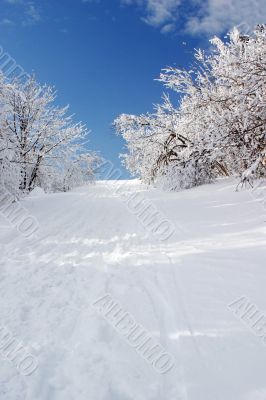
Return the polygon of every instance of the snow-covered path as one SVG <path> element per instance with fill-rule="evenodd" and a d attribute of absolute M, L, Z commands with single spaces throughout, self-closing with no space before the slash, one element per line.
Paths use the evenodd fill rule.
<path fill-rule="evenodd" d="M 163 193 L 157 190 L 148 191 L 136 181 L 125 181 L 118 195 L 115 190 L 116 182 L 99 182 L 93 186 L 78 189 L 69 193 L 46 195 L 28 198 L 21 203 L 37 218 L 40 227 L 35 237 L 26 239 L 4 218 L 0 217 L 0 249 L 1 255 L 0 278 L 0 325 L 4 326 L 38 358 L 38 369 L 31 376 L 21 376 L 13 363 L 0 356 L 0 400 L 252 400 L 266 400 L 266 344 L 226 306 L 244 295 L 266 315 L 266 227 L 263 206 L 246 191 L 235 193 L 235 181 L 227 180 L 178 193 Z M 92 305 L 100 296 L 110 293 L 175 359 L 175 366 L 168 373 L 160 374 L 145 361 Z M 130 212 L 120 197 L 125 193 L 139 191 L 168 218 L 176 224 L 176 232 L 166 241 L 160 241 L 153 237 L 136 216 Z"/>

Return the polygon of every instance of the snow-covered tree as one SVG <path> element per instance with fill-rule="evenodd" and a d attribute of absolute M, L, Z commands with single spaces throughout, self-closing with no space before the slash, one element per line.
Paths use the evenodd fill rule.
<path fill-rule="evenodd" d="M 6 81 L 2 78 L 2 89 L 0 93 L 1 101 L 0 130 L 0 159 L 2 182 L 6 187 L 8 181 L 13 183 L 22 192 L 29 192 L 37 185 L 49 190 L 66 190 L 74 186 L 90 181 L 93 177 L 93 168 L 99 157 L 87 150 L 87 139 L 88 131 L 82 123 L 73 123 L 73 117 L 68 114 L 68 106 L 60 108 L 54 105 L 56 97 L 55 91 L 49 86 L 40 86 L 33 77 L 25 82 L 15 81 L 11 83 Z"/>
<path fill-rule="evenodd" d="M 6 83 L 3 75 L 1 72 L 0 77 L 0 194 L 1 192 L 1 188 L 5 188 L 11 191 L 14 195 L 18 195 L 19 189 L 19 174 L 20 169 L 18 164 L 11 162 L 16 159 L 16 153 L 12 141 L 9 140 L 6 133 L 6 101 L 7 89 L 13 85 Z"/>
<path fill-rule="evenodd" d="M 266 92 L 266 26 L 258 26 L 253 35 L 249 37 L 241 35 L 237 28 L 232 31 L 225 42 L 217 38 L 211 39 L 212 47 L 209 56 L 199 49 L 195 54 L 195 62 L 189 70 L 170 68 L 163 70 L 159 79 L 165 86 L 178 94 L 177 106 L 173 105 L 168 96 L 164 96 L 163 103 L 155 108 L 154 113 L 140 116 L 122 115 L 115 120 L 114 124 L 118 133 L 122 134 L 127 143 L 128 153 L 123 155 L 124 163 L 133 175 L 138 176 L 145 181 L 159 183 L 171 188 L 189 187 L 210 181 L 218 176 L 239 175 L 243 181 L 265 176 L 265 148 L 266 114 L 265 104 Z"/>

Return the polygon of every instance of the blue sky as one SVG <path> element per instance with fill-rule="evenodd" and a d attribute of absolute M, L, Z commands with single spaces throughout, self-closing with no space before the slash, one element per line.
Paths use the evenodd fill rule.
<path fill-rule="evenodd" d="M 111 127 L 112 120 L 121 113 L 139 114 L 152 110 L 152 104 L 160 101 L 163 89 L 160 83 L 154 81 L 164 66 L 171 65 L 187 66 L 192 60 L 194 47 L 207 47 L 209 37 L 215 34 L 221 35 L 234 25 L 240 25 L 243 30 L 248 31 L 255 23 L 266 21 L 265 0 L 203 0 L 116 0 L 0 0 L 0 44 L 28 73 L 35 72 L 38 81 L 55 86 L 58 91 L 58 104 L 70 104 L 70 110 L 91 129 L 90 146 L 93 150 L 97 150 L 121 169 L 118 154 L 123 152 L 123 142 L 114 132 Z M 125 178 L 127 173 L 123 169 Z"/>

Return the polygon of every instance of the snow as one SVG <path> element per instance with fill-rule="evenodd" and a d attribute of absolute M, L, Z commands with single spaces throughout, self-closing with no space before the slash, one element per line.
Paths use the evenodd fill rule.
<path fill-rule="evenodd" d="M 35 187 L 30 193 L 29 196 L 32 197 L 39 197 L 45 195 L 45 193 L 43 189 L 39 187 Z"/>
<path fill-rule="evenodd" d="M 115 189 L 119 182 L 110 181 L 76 189 L 71 192 L 31 196 L 20 202 L 37 220 L 40 228 L 32 237 L 25 237 L 6 219 L 0 216 L 0 251 L 1 256 L 0 279 L 0 325 L 5 327 L 38 359 L 38 368 L 29 376 L 22 376 L 11 361 L 0 356 L 0 400 L 238 400 L 266 400 L 265 366 L 266 362 L 266 347 L 263 341 L 227 306 L 243 296 L 255 304 L 260 311 L 266 315 L 266 282 L 265 259 L 266 239 L 265 212 L 262 203 L 253 198 L 248 191 L 235 192 L 237 182 L 232 179 L 224 179 L 212 185 L 207 185 L 177 193 L 167 193 L 154 189 L 148 190 L 136 180 L 124 182 L 118 193 Z M 165 374 L 159 374 L 91 304 L 106 294 L 110 295 L 141 324 L 164 349 L 175 358 L 175 367 Z M 167 241 L 158 241 L 127 207 L 120 197 L 139 191 L 179 228 Z"/>

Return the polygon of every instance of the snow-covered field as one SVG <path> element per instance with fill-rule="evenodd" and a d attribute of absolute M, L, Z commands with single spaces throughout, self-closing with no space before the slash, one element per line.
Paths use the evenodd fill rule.
<path fill-rule="evenodd" d="M 34 237 L 26 238 L 4 216 L 0 217 L 0 252 L 1 256 L 0 279 L 0 327 L 4 327 L 38 359 L 38 368 L 29 376 L 23 376 L 12 360 L 8 359 L 0 351 L 0 400 L 253 400 L 266 400 L 266 345 L 243 318 L 239 318 L 228 305 L 243 296 L 256 306 L 260 315 L 266 315 L 266 234 L 265 211 L 261 203 L 255 200 L 248 191 L 235 192 L 236 182 L 232 180 L 222 180 L 217 183 L 177 193 L 163 193 L 158 190 L 147 190 L 137 181 L 125 181 L 118 195 L 115 190 L 116 182 L 102 182 L 66 193 L 32 196 L 21 202 L 38 221 L 39 229 Z M 165 374 L 158 373 L 127 341 L 93 305 L 97 299 L 109 293 L 165 350 L 175 358 L 175 366 Z M 166 241 L 158 241 L 127 207 L 120 197 L 140 190 L 170 221 L 176 223 L 176 232 Z"/>

